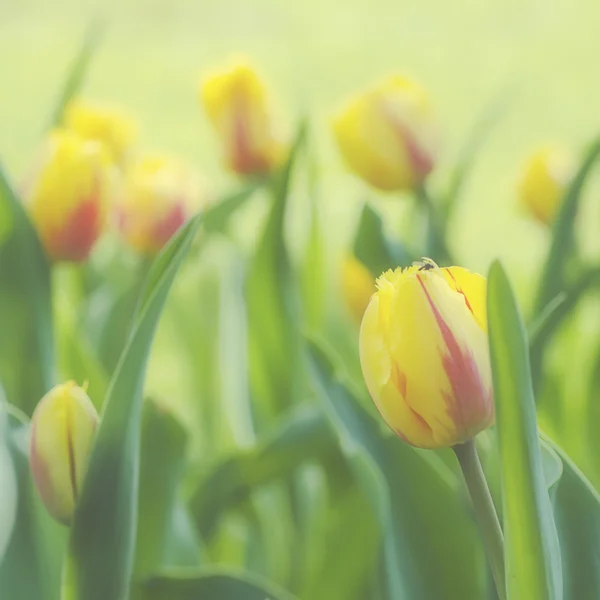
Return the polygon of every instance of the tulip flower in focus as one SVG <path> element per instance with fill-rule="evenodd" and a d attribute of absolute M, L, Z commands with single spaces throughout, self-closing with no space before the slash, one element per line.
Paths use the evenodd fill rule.
<path fill-rule="evenodd" d="M 393 431 L 408 443 L 421 448 L 449 447 L 467 441 L 492 424 L 494 413 L 485 306 L 486 282 L 484 278 L 460 267 L 440 268 L 431 261 L 425 260 L 408 268 L 385 272 L 377 281 L 377 291 L 372 298 L 363 318 L 360 334 L 360 355 L 363 374 L 371 396 L 382 416 Z"/>
<path fill-rule="evenodd" d="M 334 133 L 341 152 L 350 169 L 374 187 L 386 191 L 409 190 L 421 183 L 433 168 L 431 117 L 428 99 L 423 89 L 407 78 L 397 76 L 387 78 L 378 85 L 352 99 L 334 120 Z"/>
<path fill-rule="evenodd" d="M 575 165 L 573 157 L 564 149 L 558 146 L 546 146 L 539 149 L 529 157 L 524 167 L 519 186 L 519 200 L 521 205 L 536 219 L 543 224 L 550 225 L 553 221 L 568 185 L 573 177 Z"/>
<path fill-rule="evenodd" d="M 198 203 L 199 191 L 199 183 L 195 174 L 183 164 L 173 159 L 157 156 L 145 156 L 134 163 L 125 175 L 121 197 L 117 209 L 118 226 L 125 240 L 137 251 L 143 254 L 152 255 L 158 252 L 187 220 Z"/>
<path fill-rule="evenodd" d="M 272 126 L 272 117 L 266 89 L 256 73 L 249 65 L 239 64 L 228 70 L 216 74 L 208 78 L 201 87 L 201 100 L 209 118 L 223 145 L 226 164 L 233 171 L 244 176 L 270 173 L 283 159 L 283 147 L 275 137 Z"/>
<path fill-rule="evenodd" d="M 375 291 L 375 281 L 369 270 L 357 259 L 354 256 L 350 255 L 344 258 L 342 266 L 342 288 L 345 301 L 348 309 L 357 322 L 360 322 L 369 303 L 371 297 Z"/>
<path fill-rule="evenodd" d="M 135 125 L 128 115 L 120 110 L 79 100 L 74 100 L 67 107 L 65 112 L 64 123 L 65 128 L 74 132 L 84 139 L 97 141 L 105 145 L 113 161 L 118 165 L 122 163 L 136 135 Z"/>
<path fill-rule="evenodd" d="M 31 424 L 30 455 L 30 466 L 35 486 L 48 512 L 56 519 L 66 525 L 70 524 L 86 471 L 87 464 L 98 422 L 98 415 L 90 399 L 82 388 L 71 381 L 56 386 L 43 397 L 34 411 Z"/>
<path fill-rule="evenodd" d="M 97 142 L 83 139 L 75 133 L 63 130 L 56 130 L 50 136 L 42 157 L 32 178 L 27 183 L 24 196 L 28 211 L 48 256 L 55 261 L 65 260 L 78 262 L 86 260 L 92 248 L 101 234 L 106 222 L 108 206 L 114 183 L 114 170 L 109 155 L 103 146 Z"/>

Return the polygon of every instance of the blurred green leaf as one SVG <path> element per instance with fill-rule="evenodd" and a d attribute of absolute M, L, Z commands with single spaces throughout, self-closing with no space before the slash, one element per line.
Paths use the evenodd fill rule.
<path fill-rule="evenodd" d="M 196 574 L 175 571 L 171 574 L 160 575 L 148 580 L 139 586 L 134 595 L 134 600 L 198 600 L 202 599 L 211 600 L 293 600 L 294 596 L 275 586 L 250 575 L 245 575 L 220 569 L 211 571 L 200 572 Z"/>
<path fill-rule="evenodd" d="M 29 423 L 23 413 L 9 406 L 7 440 L 18 487 L 18 501 L 16 519 L 10 542 L 4 556 L 0 561 L 0 587 L 2 598 L 24 600 L 58 600 L 59 595 L 62 557 L 66 546 L 66 529 L 51 518 L 40 501 L 30 475 L 28 455 L 29 433 Z M 1 487 L 2 496 L 9 493 L 7 488 Z"/>
<path fill-rule="evenodd" d="M 3 395 L 2 389 L 0 387 L 0 489 L 2 492 L 0 495 L 0 565 L 2 565 L 2 560 L 11 537 L 17 513 L 18 485 L 9 446 L 10 441 L 9 439 L 8 416 L 7 407 Z"/>
<path fill-rule="evenodd" d="M 164 566 L 169 529 L 172 525 L 179 486 L 183 473 L 186 444 L 186 432 L 177 420 L 151 400 L 145 402 L 142 411 L 138 513 L 138 518 L 134 572 L 135 578 L 144 578 L 157 571 Z"/>
<path fill-rule="evenodd" d="M 508 595 L 509 599 L 537 600 L 557 600 L 562 598 L 562 574 L 559 542 L 544 478 L 536 420 L 535 405 L 529 365 L 528 345 L 520 313 L 504 270 L 496 261 L 490 269 L 488 284 L 488 315 L 491 359 L 497 415 L 498 437 L 502 473 L 506 567 Z"/>
<path fill-rule="evenodd" d="M 567 189 L 552 228 L 552 242 L 540 278 L 535 303 L 534 316 L 541 314 L 548 303 L 565 289 L 567 282 L 568 266 L 574 251 L 574 226 L 580 203 L 580 199 L 587 179 L 600 155 L 600 139 L 593 142 L 589 149 L 585 153 L 578 171 Z"/>
<path fill-rule="evenodd" d="M 86 31 L 81 45 L 71 64 L 56 103 L 50 123 L 51 128 L 57 127 L 61 125 L 63 120 L 64 112 L 69 103 L 79 92 L 82 86 L 91 61 L 98 47 L 103 35 L 105 26 L 104 22 L 97 20 L 91 22 Z"/>
<path fill-rule="evenodd" d="M 579 301 L 589 290 L 600 282 L 600 267 L 586 269 L 572 285 L 565 291 L 558 294 L 546 305 L 529 329 L 530 347 L 530 355 L 532 378 L 536 390 L 542 373 L 544 354 L 553 336 L 565 319 L 573 310 Z"/>
<path fill-rule="evenodd" d="M 206 233 L 224 233 L 228 226 L 231 218 L 239 208 L 241 208 L 261 186 L 261 182 L 252 182 L 240 190 L 224 197 L 220 199 L 214 204 L 205 209 L 203 219 L 203 228 Z"/>
<path fill-rule="evenodd" d="M 271 436 L 251 450 L 241 451 L 219 463 L 199 481 L 189 501 L 190 510 L 193 518 L 203 536 L 208 538 L 213 534 L 219 517 L 224 511 L 238 506 L 247 499 L 255 489 L 288 476 L 293 469 L 312 459 L 328 460 L 337 453 L 337 447 L 329 425 L 320 411 L 301 407 L 294 410 L 292 415 L 284 420 Z"/>
<path fill-rule="evenodd" d="M 54 358 L 51 305 L 50 270 L 47 260 L 36 233 L 19 199 L 14 192 L 0 167 L 0 203 L 10 216 L 12 227 L 10 235 L 0 250 L 0 329 L 2 333 L 0 340 L 0 378 L 3 382 L 8 398 L 26 413 L 30 415 L 38 401 L 54 383 Z"/>
<path fill-rule="evenodd" d="M 544 439 L 544 446 L 555 454 L 558 460 L 562 462 L 562 474 L 554 483 L 552 492 L 554 511 L 561 546 L 564 575 L 564 599 L 569 600 L 578 600 L 591 599 L 600 597 L 600 496 L 577 467 L 559 447 L 548 439 Z"/>
<path fill-rule="evenodd" d="M 485 587 L 484 555 L 474 527 L 461 501 L 462 488 L 454 474 L 431 452 L 421 452 L 405 444 L 393 436 L 384 436 L 381 428 L 346 387 L 340 383 L 329 359 L 317 345 L 312 344 L 310 353 L 313 378 L 318 396 L 327 410 L 340 438 L 342 448 L 351 459 L 358 478 L 378 517 L 382 533 L 389 598 L 433 599 L 444 598 L 482 598 Z"/>
<path fill-rule="evenodd" d="M 134 327 L 110 385 L 73 523 L 63 588 L 63 600 L 126 600 L 131 576 L 136 532 L 140 455 L 140 438 L 143 382 L 149 353 L 155 330 L 169 290 L 200 223 L 200 216 L 196 216 L 183 227 L 156 259 L 149 272 L 146 289 L 142 293 Z"/>
<path fill-rule="evenodd" d="M 284 223 L 292 173 L 296 158 L 305 138 L 305 127 L 302 123 L 286 163 L 273 180 L 273 203 L 262 235 L 250 264 L 246 287 L 248 313 L 250 378 L 253 397 L 260 400 L 259 408 L 268 414 L 276 414 L 291 404 L 298 395 L 300 382 L 296 380 L 299 349 L 297 328 L 299 307 L 291 271 L 291 266 L 284 237 Z"/>
<path fill-rule="evenodd" d="M 355 257 L 366 266 L 376 278 L 386 270 L 395 268 L 399 266 L 405 267 L 411 264 L 415 257 L 397 241 L 388 238 L 385 233 L 381 217 L 370 204 L 365 203 L 361 215 L 353 247 Z"/>

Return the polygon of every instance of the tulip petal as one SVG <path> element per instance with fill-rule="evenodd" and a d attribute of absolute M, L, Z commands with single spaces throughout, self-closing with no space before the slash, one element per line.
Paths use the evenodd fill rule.
<path fill-rule="evenodd" d="M 486 290 L 487 287 L 485 278 L 464 268 L 452 266 L 454 267 L 443 268 L 440 270 L 450 287 L 462 295 L 466 305 L 474 316 L 479 326 L 485 331 L 487 331 Z"/>

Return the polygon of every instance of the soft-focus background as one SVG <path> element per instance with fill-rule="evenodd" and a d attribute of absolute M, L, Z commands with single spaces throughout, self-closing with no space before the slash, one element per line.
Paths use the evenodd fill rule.
<path fill-rule="evenodd" d="M 480 160 L 455 223 L 457 255 L 470 267 L 484 271 L 492 258 L 501 256 L 521 288 L 534 275 L 545 245 L 545 231 L 519 217 L 514 208 L 514 184 L 523 158 L 540 142 L 556 140 L 577 149 L 600 126 L 600 87 L 597 69 L 600 41 L 597 35 L 600 7 L 594 0 L 509 0 L 505 2 L 466 0 L 458 4 L 436 0 L 414 2 L 382 0 L 281 2 L 276 0 L 136 1 L 94 3 L 59 0 L 51 3 L 28 0 L 3 2 L 0 14 L 0 57 L 3 81 L 0 109 L 0 151 L 12 169 L 24 169 L 47 116 L 47 107 L 92 15 L 100 13 L 111 19 L 110 31 L 95 59 L 85 89 L 87 97 L 119 103 L 138 117 L 143 144 L 184 154 L 212 178 L 223 178 L 211 132 L 197 105 L 197 86 L 202 74 L 240 54 L 249 56 L 257 65 L 275 93 L 281 114 L 291 126 L 294 115 L 307 110 L 318 122 L 327 210 L 334 217 L 355 215 L 357 182 L 347 175 L 332 143 L 327 121 L 346 96 L 392 71 L 406 72 L 428 89 L 441 126 L 444 158 L 451 159 L 479 115 L 500 96 L 509 96 L 509 107 Z M 593 238 L 586 240 L 591 251 L 599 249 Z"/>

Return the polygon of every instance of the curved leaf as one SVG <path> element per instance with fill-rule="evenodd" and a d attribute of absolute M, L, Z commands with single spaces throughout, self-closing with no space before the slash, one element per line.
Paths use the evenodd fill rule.
<path fill-rule="evenodd" d="M 12 226 L 10 234 L 0 252 L 0 329 L 2 333 L 0 340 L 0 378 L 3 382 L 8 398 L 26 413 L 30 415 L 38 401 L 54 383 L 54 358 L 51 304 L 50 271 L 47 259 L 34 229 L 19 199 L 11 187 L 0 165 L 0 203 L 10 216 Z"/>
<path fill-rule="evenodd" d="M 185 574 L 175 572 L 154 577 L 139 585 L 134 596 L 134 600 L 266 600 L 294 600 L 293 596 L 273 585 L 254 577 L 220 570 L 215 571 Z"/>
<path fill-rule="evenodd" d="M 580 168 L 568 188 L 565 195 L 552 228 L 552 241 L 541 276 L 536 297 L 534 315 L 538 315 L 543 311 L 547 304 L 565 288 L 566 280 L 566 267 L 573 254 L 574 246 L 574 226 L 584 185 L 596 162 L 600 156 L 600 139 L 594 141 L 583 157 Z"/>
<path fill-rule="evenodd" d="M 560 549 L 549 497 L 544 478 L 536 420 L 535 405 L 529 365 L 528 345 L 522 320 L 508 280 L 500 264 L 496 262 L 491 266 L 488 284 L 488 308 L 489 338 L 498 430 L 498 439 L 501 461 L 508 599 L 539 600 L 559 600 L 562 596 L 562 578 Z"/>
<path fill-rule="evenodd" d="M 185 256 L 200 222 L 200 216 L 196 216 L 185 225 L 158 257 L 150 270 L 147 285 L 141 297 L 139 309 L 133 330 L 110 385 L 83 487 L 80 496 L 72 527 L 63 588 L 63 600 L 123 600 L 127 598 L 133 561 L 137 514 L 142 394 L 146 365 L 155 329 L 173 280 Z"/>

